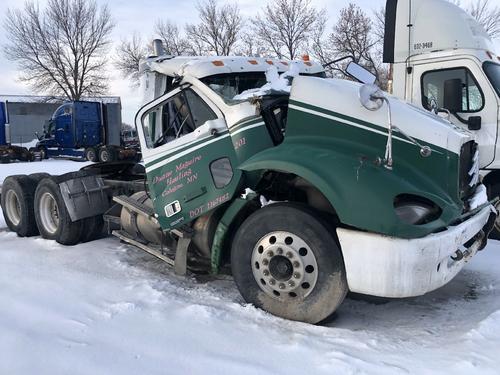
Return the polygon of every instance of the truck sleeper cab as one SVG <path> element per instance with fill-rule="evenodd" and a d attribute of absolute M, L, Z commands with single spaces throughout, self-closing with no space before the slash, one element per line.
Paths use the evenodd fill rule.
<path fill-rule="evenodd" d="M 282 61 L 250 58 L 179 58 L 162 56 L 148 60 L 144 72 L 147 102 L 136 114 L 136 124 L 145 166 L 95 164 L 76 175 L 42 179 L 34 191 L 35 223 L 43 237 L 72 244 L 81 240 L 80 227 L 87 234 L 104 218 L 116 236 L 168 262 L 180 275 L 188 269 L 222 272 L 228 263 L 239 290 L 246 301 L 281 317 L 312 323 L 320 322 L 334 312 L 349 291 L 388 297 L 417 296 L 438 288 L 452 279 L 472 256 L 485 245 L 488 233 L 496 214 L 481 196 L 482 188 L 478 181 L 476 144 L 469 133 L 452 127 L 448 122 L 393 98 L 380 103 L 378 109 L 364 107 L 359 99 L 361 84 L 300 75 L 294 78 L 290 94 L 270 92 L 243 100 L 234 100 L 234 95 L 242 94 L 237 76 L 220 86 L 221 74 L 265 72 L 272 65 L 284 72 L 288 68 Z M 2 207 L 9 227 L 15 231 L 24 220 L 13 207 L 23 192 L 19 178 L 9 178 L 4 185 L 11 194 L 2 196 Z M 386 119 L 390 109 L 393 122 L 392 157 L 394 162 L 390 168 L 385 159 L 390 131 Z M 323 72 L 317 64 L 297 61 L 300 74 L 314 75 Z M 56 205 L 60 224 L 51 227 L 50 215 L 39 214 Z M 62 222 L 74 231 L 73 237 L 66 232 L 59 229 Z M 409 131 L 417 124 L 422 128 L 420 132 Z M 424 145 L 430 149 L 430 153 L 420 152 Z"/>
<path fill-rule="evenodd" d="M 134 160 L 138 154 L 135 148 L 121 145 L 120 129 L 121 125 L 121 115 L 111 111 L 108 104 L 100 102 L 84 101 L 73 101 L 65 103 L 58 107 L 44 128 L 43 134 L 32 151 L 39 153 L 42 159 L 61 156 L 79 158 L 94 162 L 111 162 L 117 160 Z"/>
<path fill-rule="evenodd" d="M 481 25 L 464 11 L 454 4 L 443 0 L 388 0 L 386 6 L 386 32 L 384 52 L 384 62 L 392 63 L 392 94 L 426 110 L 435 112 L 449 119 L 454 125 L 473 132 L 480 151 L 480 165 L 483 182 L 487 188 L 490 199 L 500 196 L 499 128 L 500 124 L 500 57 L 494 52 L 495 48 L 491 39 Z M 491 234 L 493 238 L 500 239 L 500 219 Z"/>

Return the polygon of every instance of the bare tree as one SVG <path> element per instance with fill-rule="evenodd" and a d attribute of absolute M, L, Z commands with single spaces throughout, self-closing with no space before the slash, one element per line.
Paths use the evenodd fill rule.
<path fill-rule="evenodd" d="M 193 55 L 196 48 L 191 45 L 187 39 L 180 34 L 179 27 L 174 23 L 169 20 L 158 20 L 155 26 L 155 31 L 163 42 L 166 50 L 167 54 L 178 55 Z"/>
<path fill-rule="evenodd" d="M 340 12 L 339 18 L 332 28 L 332 32 L 324 38 L 320 29 L 314 40 L 314 47 L 315 55 L 325 64 L 338 58 L 346 56 L 352 56 L 356 62 L 375 74 L 380 85 L 385 89 L 387 82 L 387 68 L 379 62 L 381 59 L 381 50 L 376 47 L 380 45 L 380 37 L 373 32 L 373 25 L 371 19 L 365 14 L 361 8 L 354 4 L 350 3 L 347 7 L 343 8 Z M 341 63 L 328 67 L 330 75 L 346 78 L 344 73 L 346 61 L 341 62 Z"/>
<path fill-rule="evenodd" d="M 460 0 L 448 0 L 452 3 L 463 8 L 467 12 L 481 25 L 484 27 L 485 31 L 489 34 L 492 39 L 500 38 L 500 7 L 497 2 L 493 2 L 493 4 L 488 0 L 474 0 L 468 5 L 464 6 Z"/>
<path fill-rule="evenodd" d="M 274 0 L 264 7 L 261 14 L 259 14 L 253 19 L 252 24 L 258 39 L 279 58 L 284 57 L 290 59 L 294 59 L 298 56 L 300 52 L 304 52 L 312 38 L 314 30 L 317 25 L 325 16 L 325 10 L 318 11 L 311 4 L 311 0 Z"/>
<path fill-rule="evenodd" d="M 131 81 L 133 86 L 137 86 L 139 79 L 139 61 L 147 56 L 147 49 L 141 37 L 138 33 L 134 33 L 130 40 L 123 39 L 117 48 L 117 57 L 114 61 L 114 65 L 121 73 L 124 78 L 129 78 Z"/>
<path fill-rule="evenodd" d="M 201 49 L 196 52 L 213 53 L 217 55 L 230 55 L 234 48 L 238 39 L 238 35 L 242 28 L 243 22 L 238 5 L 236 3 L 232 5 L 227 4 L 219 6 L 216 0 L 206 0 L 197 4 L 197 8 L 200 20 L 196 25 L 190 24 L 186 25 L 186 33 L 189 39 L 197 43 L 194 49 Z"/>
<path fill-rule="evenodd" d="M 17 63 L 21 71 L 20 80 L 28 84 L 37 92 L 44 92 L 55 95 L 62 95 L 71 100 L 79 100 L 85 95 L 102 95 L 107 89 L 107 78 L 105 71 L 107 60 L 106 52 L 110 42 L 109 38 L 113 25 L 107 6 L 98 7 L 93 0 L 49 0 L 45 10 L 41 11 L 37 3 L 28 0 L 22 9 L 8 9 L 4 27 L 8 40 L 4 47 L 7 58 Z"/>

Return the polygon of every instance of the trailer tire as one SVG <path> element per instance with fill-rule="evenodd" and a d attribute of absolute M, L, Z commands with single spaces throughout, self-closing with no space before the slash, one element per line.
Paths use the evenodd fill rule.
<path fill-rule="evenodd" d="M 34 202 L 35 212 L 35 218 L 37 226 L 42 237 L 46 239 L 54 240 L 63 245 L 76 245 L 80 240 L 84 227 L 82 220 L 72 222 L 66 207 L 58 185 L 59 181 L 57 177 L 49 177 L 41 180 L 36 189 Z"/>
<path fill-rule="evenodd" d="M 36 187 L 36 182 L 32 179 L 25 175 L 15 175 L 6 178 L 2 186 L 1 205 L 5 221 L 8 227 L 11 231 L 16 232 L 18 236 L 25 237 L 35 236 L 39 234 L 34 217 L 34 210 L 33 206 L 34 200 L 34 195 Z"/>
<path fill-rule="evenodd" d="M 329 317 L 343 301 L 348 291 L 345 268 L 340 248 L 333 233 L 320 217 L 319 213 L 306 206 L 288 203 L 277 203 L 260 209 L 248 217 L 238 229 L 234 238 L 231 251 L 231 267 L 234 279 L 241 294 L 246 301 L 273 314 L 284 318 L 311 323 L 317 323 Z"/>
<path fill-rule="evenodd" d="M 97 150 L 95 148 L 91 147 L 90 147 L 85 150 L 85 159 L 91 162 L 99 162 Z"/>
<path fill-rule="evenodd" d="M 99 160 L 102 162 L 112 162 L 116 160 L 115 150 L 113 148 L 107 147 L 101 147 L 99 150 Z"/>

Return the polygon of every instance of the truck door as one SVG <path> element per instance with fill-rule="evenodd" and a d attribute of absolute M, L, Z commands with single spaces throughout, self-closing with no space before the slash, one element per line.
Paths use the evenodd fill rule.
<path fill-rule="evenodd" d="M 66 148 L 70 148 L 74 147 L 74 133 L 72 123 L 73 116 L 72 115 L 73 110 L 71 102 L 63 105 L 57 109 L 54 117 L 55 129 L 55 139 L 57 143 L 60 147 Z"/>
<path fill-rule="evenodd" d="M 451 60 L 431 62 L 425 61 L 414 66 L 412 103 L 429 110 L 434 102 L 440 108 L 445 108 L 445 86 L 454 80 L 460 83 L 462 94 L 462 110 L 457 113 L 458 117 L 452 114 L 449 120 L 456 125 L 468 129 L 467 121 L 473 116 L 481 117 L 481 129 L 472 130 L 475 134 L 480 152 L 480 167 L 484 168 L 494 161 L 497 139 L 497 113 L 498 104 L 494 93 L 482 70 L 474 61 L 467 59 Z"/>
<path fill-rule="evenodd" d="M 186 86 L 174 90 L 143 107 L 136 116 L 136 124 L 138 131 L 146 169 L 149 189 L 160 224 L 165 229 L 176 227 L 204 214 L 229 201 L 237 191 L 242 171 L 237 169 L 236 154 L 223 115 L 217 107 L 193 87 Z"/>

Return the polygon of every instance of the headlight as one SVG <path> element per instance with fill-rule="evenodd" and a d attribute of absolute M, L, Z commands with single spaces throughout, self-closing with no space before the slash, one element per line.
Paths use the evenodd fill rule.
<path fill-rule="evenodd" d="M 413 225 L 420 225 L 428 223 L 438 219 L 442 212 L 439 206 L 438 206 L 428 199 L 426 198 L 408 194 L 397 195 L 394 201 L 394 206 L 395 212 L 399 219 L 404 222 Z"/>

